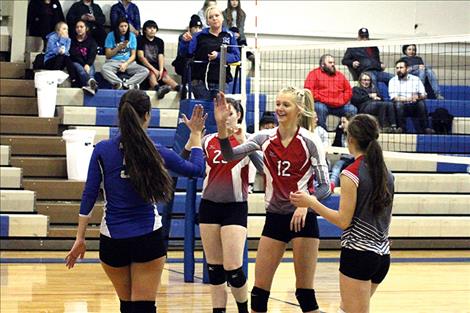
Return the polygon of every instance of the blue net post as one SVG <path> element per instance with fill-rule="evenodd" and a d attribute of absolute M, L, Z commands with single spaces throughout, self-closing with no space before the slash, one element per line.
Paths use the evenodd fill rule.
<path fill-rule="evenodd" d="M 185 235 L 184 242 L 184 282 L 194 282 L 195 258 L 194 259 L 195 236 L 195 210 L 196 202 L 197 182 L 197 178 L 188 179 L 188 184 L 186 192 L 185 222 L 185 226 L 184 231 Z"/>

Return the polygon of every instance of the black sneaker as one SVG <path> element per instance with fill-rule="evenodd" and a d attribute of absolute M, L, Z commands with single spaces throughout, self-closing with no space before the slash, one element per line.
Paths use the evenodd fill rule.
<path fill-rule="evenodd" d="M 158 91 L 157 92 L 157 97 L 159 100 L 163 99 L 165 95 L 171 91 L 173 89 L 170 86 L 166 85 L 161 87 L 160 87 Z"/>

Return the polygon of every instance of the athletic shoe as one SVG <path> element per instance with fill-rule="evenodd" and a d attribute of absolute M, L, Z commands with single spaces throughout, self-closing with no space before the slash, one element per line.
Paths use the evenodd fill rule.
<path fill-rule="evenodd" d="M 163 99 L 165 95 L 171 91 L 173 89 L 170 86 L 166 85 L 161 87 L 160 87 L 158 91 L 157 92 L 157 97 L 159 100 Z"/>

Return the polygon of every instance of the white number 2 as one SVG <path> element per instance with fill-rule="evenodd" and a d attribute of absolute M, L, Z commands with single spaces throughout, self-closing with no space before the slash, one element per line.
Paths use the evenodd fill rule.
<path fill-rule="evenodd" d="M 215 155 L 213 161 L 214 164 L 220 164 L 220 163 L 224 164 L 229 163 L 223 159 L 221 150 L 216 150 L 214 151 Z"/>
<path fill-rule="evenodd" d="M 291 165 L 289 161 L 283 161 L 279 160 L 278 163 L 278 176 L 282 176 L 289 177 L 290 175 L 287 171 L 290 167 Z"/>

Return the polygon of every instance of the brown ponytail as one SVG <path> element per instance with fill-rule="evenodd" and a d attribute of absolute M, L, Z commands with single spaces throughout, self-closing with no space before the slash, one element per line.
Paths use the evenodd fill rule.
<path fill-rule="evenodd" d="M 149 97 L 144 92 L 136 90 L 130 90 L 123 95 L 120 101 L 119 110 L 119 122 L 124 158 L 128 175 L 131 182 L 134 187 L 144 200 L 148 202 L 169 201 L 173 192 L 173 182 L 166 169 L 162 158 L 156 149 L 154 144 L 148 136 L 145 130 L 142 126 L 146 113 L 150 113 L 151 106 Z"/>
<path fill-rule="evenodd" d="M 388 175 L 388 171 L 385 164 L 382 149 L 377 140 L 379 135 L 379 126 L 377 121 L 373 116 L 366 114 L 358 114 L 352 118 L 348 125 L 348 135 L 357 140 L 358 145 L 360 150 L 365 153 L 365 157 L 374 188 L 371 199 L 373 214 L 378 215 L 386 208 L 392 204 L 392 194 L 388 187 L 387 181 Z"/>

